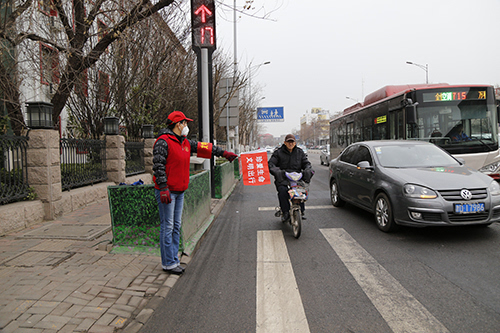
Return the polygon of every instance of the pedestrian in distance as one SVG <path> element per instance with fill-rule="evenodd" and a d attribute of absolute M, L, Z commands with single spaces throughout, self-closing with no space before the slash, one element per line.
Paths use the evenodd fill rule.
<path fill-rule="evenodd" d="M 153 149 L 153 165 L 155 189 L 155 196 L 158 203 L 160 219 L 160 246 L 162 267 L 167 273 L 179 275 L 184 272 L 184 268 L 180 266 L 180 262 L 178 256 L 182 213 L 184 198 L 184 192 L 188 187 L 190 174 L 190 157 L 192 153 L 197 153 L 197 157 L 210 158 L 214 155 L 223 157 L 232 162 L 238 155 L 208 143 L 195 141 L 187 139 L 189 131 L 188 123 L 193 119 L 187 118 L 182 111 L 174 111 L 168 115 L 167 128 L 160 131 Z"/>
<path fill-rule="evenodd" d="M 306 183 L 310 183 L 311 179 L 314 174 L 314 172 L 305 152 L 300 148 L 296 146 L 295 136 L 292 134 L 287 134 L 283 145 L 274 151 L 268 162 L 269 171 L 275 178 L 275 185 L 277 190 L 280 207 L 283 214 L 281 219 L 286 222 L 290 217 L 289 211 L 290 207 L 288 189 L 289 182 L 284 172 L 302 172 L 303 174 L 302 180 Z M 302 218 L 305 219 L 305 207 L 302 202 L 301 207 Z"/>

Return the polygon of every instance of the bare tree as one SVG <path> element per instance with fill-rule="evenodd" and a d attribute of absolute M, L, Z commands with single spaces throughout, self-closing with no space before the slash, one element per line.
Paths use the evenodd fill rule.
<path fill-rule="evenodd" d="M 110 76 L 109 95 L 104 98 L 94 98 L 100 96 L 99 91 L 103 91 L 98 80 L 95 76 L 93 86 L 98 89 L 92 93 L 83 94 L 78 83 L 71 97 L 70 109 L 73 116 L 72 120 L 80 129 L 92 121 L 87 118 L 92 118 L 95 126 L 90 130 L 98 136 L 102 133 L 102 128 L 96 127 L 101 124 L 104 117 L 110 115 L 118 116 L 125 127 L 129 136 L 138 137 L 141 133 L 142 124 L 154 124 L 157 130 L 165 126 L 167 115 L 174 110 L 182 110 L 190 117 L 196 116 L 196 86 L 191 83 L 196 81 L 194 63 L 194 55 L 186 50 L 166 22 L 168 18 L 156 14 L 139 23 L 132 29 L 122 35 L 119 41 L 115 42 L 111 53 L 102 58 L 110 58 L 108 62 L 100 61 L 97 65 L 101 71 L 105 71 Z M 180 22 L 175 22 L 177 35 L 183 36 L 187 35 L 188 28 Z M 88 112 L 88 108 L 96 112 Z M 85 133 L 91 133 L 88 129 Z"/>
<path fill-rule="evenodd" d="M 14 0 L 6 0 L 1 2 L 0 7 L 0 37 L 2 41 L 1 46 L 1 54 L 2 58 L 0 62 L 0 91 L 2 102 L 2 106 L 7 119 L 9 119 L 15 133 L 19 135 L 24 127 L 24 119 L 21 111 L 19 85 L 18 74 L 16 70 L 18 65 L 16 58 L 16 47 L 19 43 L 19 39 L 16 30 L 16 22 L 20 16 L 32 6 L 32 0 L 27 0 L 20 3 Z"/>
<path fill-rule="evenodd" d="M 172 4 L 175 0 L 160 0 L 153 4 L 150 0 L 131 0 L 124 2 L 120 2 L 112 0 L 96 0 L 92 2 L 81 0 L 47 0 L 42 2 L 27 0 L 15 6 L 17 2 L 13 0 L 2 1 L 4 15 L 0 29 L 0 36 L 5 42 L 4 50 L 15 50 L 20 46 L 30 49 L 27 40 L 44 44 L 51 52 L 47 52 L 53 62 L 57 55 L 58 63 L 57 73 L 51 73 L 54 77 L 55 84 L 50 86 L 54 91 L 51 100 L 54 107 L 53 118 L 56 123 L 68 99 L 78 78 L 83 74 L 85 70 L 95 65 L 111 44 L 120 39 L 122 34 L 139 22 L 147 18 Z M 3 100 L 10 118 L 16 120 L 13 126 L 17 128 L 23 125 L 22 111 L 19 103 L 20 95 L 18 64 L 10 65 L 3 62 L 0 66 L 0 74 L 2 81 Z M 41 5 L 41 10 L 47 10 L 47 19 L 39 20 L 35 18 Z M 61 27 L 60 33 L 56 35 L 46 32 L 53 27 Z"/>
<path fill-rule="evenodd" d="M 241 97 L 241 93 L 248 79 L 238 72 L 234 74 L 233 64 L 231 58 L 226 55 L 223 50 L 217 50 L 213 56 L 213 81 L 214 121 L 214 139 L 219 140 L 227 140 L 227 131 L 225 126 L 219 126 L 219 120 L 223 111 L 225 110 L 232 97 L 239 92 Z M 220 93 L 222 81 L 227 78 L 233 79 L 233 85 L 229 87 L 225 102 L 221 103 L 224 96 Z"/>

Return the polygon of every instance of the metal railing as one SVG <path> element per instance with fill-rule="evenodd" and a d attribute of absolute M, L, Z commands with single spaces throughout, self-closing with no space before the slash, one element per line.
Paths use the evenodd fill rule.
<path fill-rule="evenodd" d="M 96 140 L 84 139 L 62 138 L 60 141 L 61 167 L 61 171 L 62 191 L 67 190 L 107 180 L 106 163 L 106 140 Z"/>
<path fill-rule="evenodd" d="M 126 176 L 129 176 L 137 174 L 144 173 L 145 172 L 144 149 L 144 141 L 140 140 L 142 141 L 134 142 L 129 141 L 125 142 L 125 156 L 126 154 L 125 163 L 126 161 L 125 170 Z"/>
<path fill-rule="evenodd" d="M 19 201 L 25 198 L 29 195 L 29 189 L 27 173 L 27 157 L 28 137 L 20 136 L 16 136 L 0 135 L 0 204 L 5 204 L 10 202 Z"/>

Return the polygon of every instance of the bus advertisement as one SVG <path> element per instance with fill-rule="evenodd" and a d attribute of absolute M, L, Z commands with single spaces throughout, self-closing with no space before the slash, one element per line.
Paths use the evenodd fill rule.
<path fill-rule="evenodd" d="M 353 142 L 372 140 L 396 139 L 429 141 L 441 147 L 457 158 L 463 159 L 467 166 L 485 173 L 500 181 L 500 163 L 498 133 L 498 107 L 493 86 L 485 85 L 452 85 L 444 84 L 431 84 L 386 86 L 368 95 L 363 102 L 345 109 L 342 115 L 330 121 L 330 150 L 332 159 L 338 156 L 343 149 Z"/>

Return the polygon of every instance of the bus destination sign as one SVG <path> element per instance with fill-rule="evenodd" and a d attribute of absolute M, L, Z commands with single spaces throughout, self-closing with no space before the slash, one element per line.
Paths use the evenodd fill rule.
<path fill-rule="evenodd" d="M 440 92 L 423 93 L 423 102 L 447 102 L 451 101 L 472 100 L 486 100 L 486 90 L 471 90 L 467 91 Z"/>

